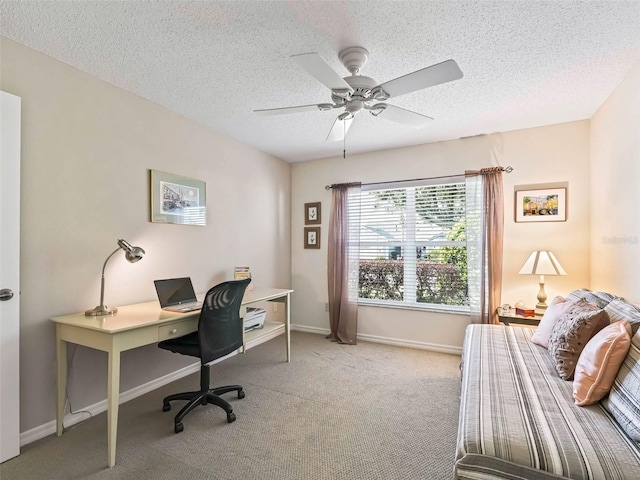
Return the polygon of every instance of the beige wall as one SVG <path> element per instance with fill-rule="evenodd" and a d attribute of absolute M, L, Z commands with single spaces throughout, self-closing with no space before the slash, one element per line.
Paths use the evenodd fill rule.
<path fill-rule="evenodd" d="M 230 278 L 235 265 L 251 265 L 256 287 L 290 287 L 290 165 L 158 106 L 3 37 L 1 48 L 1 89 L 22 98 L 21 303 L 21 432 L 54 420 L 54 327 L 48 317 L 81 311 L 99 304 L 100 270 L 107 255 L 117 248 L 116 239 L 123 238 L 146 249 L 147 256 L 135 265 L 127 263 L 123 255 L 114 255 L 106 269 L 106 305 L 114 306 L 156 299 L 153 279 L 177 276 L 192 276 L 197 291 L 203 291 L 218 282 Z M 149 223 L 149 168 L 204 180 L 207 187 L 207 227 L 196 227 Z M 73 358 L 70 374 L 70 397 L 74 411 L 106 399 L 106 354 L 88 349 L 71 347 L 70 354 Z M 150 346 L 124 353 L 122 357 L 122 392 L 195 362 L 190 357 L 183 357 Z"/>
<path fill-rule="evenodd" d="M 503 302 L 535 302 L 537 279 L 516 274 L 528 254 L 535 249 L 552 249 L 570 275 L 546 278 L 549 298 L 583 286 L 606 289 L 638 301 L 640 223 L 631 221 L 640 198 L 636 184 L 639 176 L 640 68 L 636 68 L 589 122 L 584 121 L 325 160 L 290 165 L 2 37 L 0 88 L 21 97 L 23 110 L 21 266 L 21 432 L 41 425 L 54 419 L 54 328 L 48 317 L 93 308 L 99 301 L 99 270 L 119 237 L 146 248 L 146 258 L 133 266 L 117 255 L 107 266 L 106 304 L 119 305 L 154 299 L 152 279 L 189 274 L 200 291 L 230 276 L 234 265 L 251 265 L 256 286 L 295 287 L 292 320 L 296 326 L 317 332 L 327 331 L 326 244 L 331 196 L 324 185 L 350 181 L 372 182 L 453 174 L 497 164 L 514 166 L 515 171 L 505 176 L 505 253 Z M 468 316 L 362 306 L 359 330 L 366 338 L 455 351 L 460 348 Z M 148 169 L 158 169 L 207 181 L 207 228 L 149 223 Z M 566 223 L 513 223 L 514 185 L 551 183 L 568 182 L 569 215 Z M 75 410 L 106 398 L 106 355 L 83 348 L 71 349 L 70 394 Z M 124 353 L 122 367 L 122 392 L 193 362 L 150 346 Z M 322 249 L 303 250 L 303 204 L 322 201 Z"/>
<path fill-rule="evenodd" d="M 463 173 L 467 169 L 475 169 L 495 165 L 512 166 L 515 172 L 504 175 L 505 206 L 505 238 L 503 302 L 513 304 L 520 299 L 531 305 L 536 303 L 538 277 L 518 275 L 518 271 L 531 251 L 538 249 L 551 249 L 569 274 L 565 277 L 546 277 L 546 290 L 549 298 L 589 284 L 589 202 L 585 200 L 589 198 L 589 121 L 581 121 L 531 129 L 351 156 L 293 164 L 292 179 L 292 286 L 296 291 L 296 300 L 292 308 L 294 322 L 308 329 L 321 331 L 328 329 L 326 273 L 326 247 L 331 199 L 330 192 L 325 190 L 325 185 L 352 181 L 375 182 Z M 468 316 L 362 306 L 359 310 L 359 333 L 366 337 L 425 347 L 458 350 L 462 344 L 464 329 L 468 322 Z M 568 182 L 569 212 L 567 221 L 554 223 L 514 223 L 514 185 Z M 322 241 L 320 250 L 303 250 L 304 202 L 322 201 Z"/>
<path fill-rule="evenodd" d="M 636 66 L 622 83 L 597 111 L 591 121 L 591 200 L 590 205 L 592 213 L 591 228 L 591 243 L 592 287 L 620 295 L 635 303 L 640 303 L 640 224 L 639 220 L 640 185 L 640 64 Z"/>

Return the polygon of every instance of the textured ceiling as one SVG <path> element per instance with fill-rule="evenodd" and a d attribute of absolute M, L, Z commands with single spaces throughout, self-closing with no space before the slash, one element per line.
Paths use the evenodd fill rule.
<path fill-rule="evenodd" d="M 252 110 L 329 102 L 331 92 L 290 60 L 291 55 L 317 51 L 341 76 L 349 75 L 337 57 L 338 51 L 351 45 L 368 48 L 371 57 L 360 73 L 381 83 L 450 58 L 455 59 L 465 76 L 460 80 L 393 98 L 388 103 L 436 118 L 427 127 L 417 130 L 359 112 L 346 138 L 347 153 L 358 153 L 589 118 L 640 59 L 640 1 L 568 1 L 338 1 L 82 1 L 4 1 L 0 3 L 1 34 L 271 154 L 291 162 L 342 155 L 343 143 L 324 141 L 339 110 L 266 117 L 255 115 Z"/>

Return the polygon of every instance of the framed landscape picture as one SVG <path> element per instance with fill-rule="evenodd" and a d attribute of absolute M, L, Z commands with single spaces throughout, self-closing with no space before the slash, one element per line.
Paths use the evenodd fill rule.
<path fill-rule="evenodd" d="M 567 215 L 567 188 L 549 188 L 547 189 L 515 190 L 515 222 L 562 222 L 566 221 Z"/>
<path fill-rule="evenodd" d="M 206 226 L 206 184 L 202 181 L 155 170 L 150 170 L 150 182 L 151 222 Z"/>

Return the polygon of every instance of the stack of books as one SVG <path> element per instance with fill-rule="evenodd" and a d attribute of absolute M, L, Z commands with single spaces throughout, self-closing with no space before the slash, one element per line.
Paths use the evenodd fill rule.
<path fill-rule="evenodd" d="M 245 315 L 243 319 L 244 321 L 244 328 L 245 332 L 264 327 L 264 323 L 266 316 L 266 310 L 261 308 L 248 307 Z"/>
<path fill-rule="evenodd" d="M 234 270 L 234 280 L 242 280 L 247 278 L 251 278 L 251 276 L 250 267 L 235 267 Z M 247 285 L 247 290 L 253 290 L 253 283 L 249 283 L 248 287 Z"/>

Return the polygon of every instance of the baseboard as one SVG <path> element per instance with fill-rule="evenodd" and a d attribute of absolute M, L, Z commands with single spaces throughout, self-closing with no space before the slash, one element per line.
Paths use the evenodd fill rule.
<path fill-rule="evenodd" d="M 420 342 L 366 334 L 357 334 L 357 340 L 366 341 L 404 347 L 420 349 L 445 353 L 460 355 L 462 354 L 462 347 L 430 343 L 426 342 Z M 313 327 L 301 325 L 292 325 L 290 329 L 310 333 L 326 335 L 330 333 L 330 330 L 325 328 Z"/>
<path fill-rule="evenodd" d="M 330 329 L 325 328 L 313 327 L 302 325 L 292 324 L 291 326 L 291 330 L 294 331 L 300 331 L 308 333 L 312 333 L 316 334 L 327 335 L 330 333 Z"/>
<path fill-rule="evenodd" d="M 119 404 L 122 404 L 186 376 L 199 371 L 201 364 L 198 362 L 124 392 L 120 394 L 119 400 Z M 82 412 L 64 415 L 64 423 L 66 429 L 91 417 L 107 411 L 107 398 L 101 401 L 87 407 L 82 408 Z M 54 420 L 20 434 L 20 446 L 23 446 L 55 433 L 56 431 L 56 421 Z"/>
<path fill-rule="evenodd" d="M 385 344 L 405 347 L 426 350 L 444 353 L 460 355 L 462 354 L 462 347 L 414 341 L 384 337 L 366 334 L 358 334 L 357 336 L 358 340 L 366 341 Z"/>

